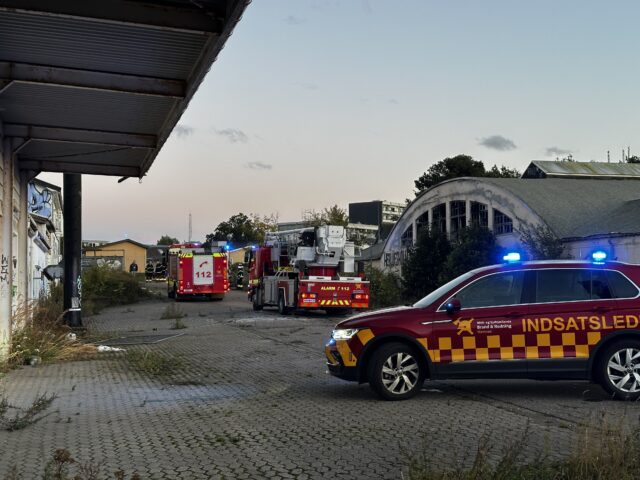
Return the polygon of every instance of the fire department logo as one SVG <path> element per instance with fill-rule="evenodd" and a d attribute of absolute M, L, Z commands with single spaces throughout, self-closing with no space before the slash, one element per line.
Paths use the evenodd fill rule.
<path fill-rule="evenodd" d="M 474 320 L 473 318 L 467 320 L 459 319 L 453 322 L 454 324 L 458 329 L 457 335 L 461 335 L 465 332 L 471 334 L 469 335 L 473 335 L 473 332 L 471 328 L 472 324 Z"/>

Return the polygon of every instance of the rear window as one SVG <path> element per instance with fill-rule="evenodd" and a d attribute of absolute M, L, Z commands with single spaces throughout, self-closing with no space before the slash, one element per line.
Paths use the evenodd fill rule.
<path fill-rule="evenodd" d="M 606 271 L 607 278 L 613 294 L 615 298 L 635 298 L 638 294 L 638 288 L 627 278 L 619 272 L 615 271 Z"/>
<path fill-rule="evenodd" d="M 547 270 L 537 270 L 536 275 L 536 303 L 544 303 L 591 300 L 635 297 L 638 293 L 637 287 L 619 272 L 607 270 L 571 269 L 551 269 Z"/>
<path fill-rule="evenodd" d="M 515 271 L 489 275 L 480 279 L 464 288 L 454 296 L 460 301 L 462 309 L 496 306 L 516 305 L 521 303 L 524 275 L 524 271 Z"/>

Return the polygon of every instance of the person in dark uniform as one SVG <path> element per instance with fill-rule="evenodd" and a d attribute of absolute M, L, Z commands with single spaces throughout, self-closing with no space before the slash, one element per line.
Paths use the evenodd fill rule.
<path fill-rule="evenodd" d="M 155 271 L 154 266 L 150 260 L 148 260 L 146 265 L 145 268 L 145 279 L 148 283 L 149 282 L 153 280 L 154 269 Z"/>
<path fill-rule="evenodd" d="M 129 272 L 134 274 L 138 272 L 138 266 L 135 260 L 135 258 L 130 265 L 129 270 Z"/>

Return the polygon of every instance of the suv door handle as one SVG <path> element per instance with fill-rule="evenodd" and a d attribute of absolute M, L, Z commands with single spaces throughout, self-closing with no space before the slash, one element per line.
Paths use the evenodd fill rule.
<path fill-rule="evenodd" d="M 610 307 L 595 307 L 590 310 L 593 312 L 608 312 L 612 310 L 614 308 Z"/>

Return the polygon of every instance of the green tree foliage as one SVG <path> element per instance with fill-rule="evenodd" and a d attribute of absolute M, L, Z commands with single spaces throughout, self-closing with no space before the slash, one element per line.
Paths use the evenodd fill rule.
<path fill-rule="evenodd" d="M 452 244 L 452 248 L 446 260 L 440 279 L 440 283 L 443 284 L 471 270 L 481 267 L 497 263 L 500 249 L 496 246 L 494 234 L 486 228 L 475 225 L 464 229 L 459 233 L 458 240 Z"/>
<path fill-rule="evenodd" d="M 164 235 L 157 241 L 157 245 L 170 245 L 179 243 L 179 241 L 177 238 L 166 235 Z"/>
<path fill-rule="evenodd" d="M 370 308 L 379 308 L 400 305 L 402 301 L 401 289 L 399 287 L 400 283 L 400 279 L 398 275 L 392 272 L 385 272 L 372 266 L 366 266 L 365 271 L 366 278 L 370 283 Z"/>
<path fill-rule="evenodd" d="M 349 222 L 348 215 L 345 209 L 340 208 L 337 204 L 328 208 L 324 208 L 320 213 L 313 210 L 304 213 L 304 221 L 307 226 L 334 225 L 347 226 Z"/>
<path fill-rule="evenodd" d="M 402 288 L 405 296 L 408 300 L 415 301 L 441 285 L 441 278 L 444 274 L 443 270 L 448 256 L 451 251 L 451 246 L 445 234 L 434 229 L 424 229 L 420 231 L 416 244 L 410 248 L 402 265 Z"/>
<path fill-rule="evenodd" d="M 239 213 L 232 216 L 227 220 L 222 222 L 218 225 L 213 233 L 206 236 L 206 241 L 231 241 L 236 246 L 244 246 L 253 243 L 261 243 L 264 241 L 265 233 L 276 229 L 277 219 L 276 215 L 265 216 L 261 216 L 254 214 L 247 215 L 243 213 Z"/>
<path fill-rule="evenodd" d="M 507 167 L 503 165 L 499 168 L 495 164 L 493 167 L 485 172 L 485 177 L 500 178 L 520 178 L 521 174 L 517 169 L 512 169 Z"/>
<path fill-rule="evenodd" d="M 558 259 L 563 257 L 565 247 L 555 234 L 551 230 L 548 226 L 542 225 L 522 232 L 521 237 L 522 242 L 529 253 L 531 260 L 547 260 Z"/>
<path fill-rule="evenodd" d="M 434 164 L 414 182 L 416 190 L 415 195 L 437 184 L 449 179 L 464 177 L 489 177 L 512 178 L 517 178 L 521 175 L 517 170 L 508 168 L 502 165 L 499 169 L 495 164 L 491 169 L 486 170 L 482 161 L 475 160 L 469 155 L 460 154 L 453 157 L 448 157 Z"/>

